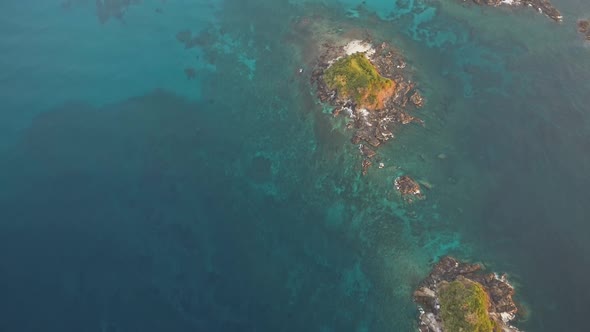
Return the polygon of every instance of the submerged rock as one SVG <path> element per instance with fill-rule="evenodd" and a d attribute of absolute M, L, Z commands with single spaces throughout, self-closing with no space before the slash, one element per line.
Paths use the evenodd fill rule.
<path fill-rule="evenodd" d="M 460 262 L 452 257 L 443 257 L 433 268 L 429 276 L 422 281 L 414 292 L 413 297 L 419 308 L 419 330 L 423 332 L 485 331 L 519 332 L 518 329 L 509 324 L 515 318 L 518 309 L 512 298 L 515 289 L 507 282 L 505 275 L 499 276 L 493 273 L 484 273 L 480 265 Z"/>
<path fill-rule="evenodd" d="M 434 186 L 428 181 L 424 179 L 420 179 L 416 181 L 422 186 L 428 190 L 432 190 Z"/>
<path fill-rule="evenodd" d="M 185 75 L 188 80 L 192 80 L 196 78 L 197 73 L 195 68 L 189 67 L 187 68 L 185 68 L 184 71 Z"/>
<path fill-rule="evenodd" d="M 141 0 L 104 0 L 106 1 L 96 0 L 96 10 L 98 18 L 101 23 L 106 23 L 111 17 L 119 20 L 123 20 L 123 18 L 129 6 L 134 5 L 141 4 Z"/>

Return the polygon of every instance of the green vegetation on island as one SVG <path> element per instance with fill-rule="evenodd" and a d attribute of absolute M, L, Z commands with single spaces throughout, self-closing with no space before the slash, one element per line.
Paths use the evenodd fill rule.
<path fill-rule="evenodd" d="M 494 330 L 494 325 L 488 314 L 489 300 L 488 296 L 481 284 L 462 278 L 452 282 L 443 284 L 439 291 L 441 316 L 445 331 L 468 332 L 490 332 Z"/>
<path fill-rule="evenodd" d="M 349 98 L 353 100 L 359 108 L 364 108 L 368 110 L 373 110 L 383 108 L 385 101 L 395 93 L 396 83 L 392 80 L 381 76 L 375 67 L 365 55 L 364 53 L 355 53 L 335 61 L 324 73 L 324 80 L 327 86 L 332 89 L 336 89 L 340 97 Z"/>

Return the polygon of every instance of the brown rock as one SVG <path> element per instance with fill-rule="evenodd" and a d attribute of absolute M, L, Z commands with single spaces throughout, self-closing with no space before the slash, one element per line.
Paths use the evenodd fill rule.
<path fill-rule="evenodd" d="M 415 106 L 419 108 L 423 106 L 424 104 L 424 100 L 420 93 L 417 91 L 415 91 L 410 98 L 410 100 Z"/>
<path fill-rule="evenodd" d="M 365 145 L 364 144 L 360 144 L 359 149 L 362 155 L 368 158 L 373 158 L 376 154 L 376 152 Z"/>
<path fill-rule="evenodd" d="M 422 194 L 420 186 L 417 181 L 414 180 L 408 176 L 402 176 L 395 179 L 394 183 L 394 187 L 405 197 L 416 197 L 421 198 Z"/>
<path fill-rule="evenodd" d="M 413 122 L 423 124 L 422 120 L 410 115 L 407 113 L 403 111 L 398 111 L 400 112 L 395 113 L 392 117 L 394 121 L 402 124 L 405 125 Z"/>
<path fill-rule="evenodd" d="M 363 176 L 367 174 L 368 170 L 368 169 L 372 164 L 372 162 L 370 160 L 366 159 L 364 159 L 362 163 L 362 174 Z"/>
<path fill-rule="evenodd" d="M 187 78 L 187 79 L 192 80 L 196 78 L 196 70 L 194 68 L 190 67 L 184 69 L 184 72 Z"/>

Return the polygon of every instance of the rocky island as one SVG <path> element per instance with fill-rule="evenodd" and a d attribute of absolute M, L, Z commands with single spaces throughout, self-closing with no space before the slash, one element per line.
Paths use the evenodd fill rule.
<path fill-rule="evenodd" d="M 347 128 L 354 131 L 351 139 L 352 143 L 359 146 L 359 150 L 364 159 L 362 163 L 362 171 L 365 175 L 369 167 L 374 163 L 370 160 L 376 156 L 375 148 L 394 137 L 392 130 L 395 124 L 422 123 L 422 121 L 406 112 L 409 107 L 418 108 L 424 105 L 424 100 L 414 84 L 405 78 L 403 70 L 406 64 L 402 57 L 390 46 L 385 43 L 373 46 L 370 41 L 353 40 L 344 45 L 327 45 L 326 50 L 320 57 L 311 75 L 311 82 L 317 89 L 317 96 L 322 103 L 330 105 L 334 116 L 343 115 L 348 118 Z"/>
<path fill-rule="evenodd" d="M 420 312 L 419 321 L 419 331 L 424 332 L 454 332 L 458 331 L 505 332 L 519 332 L 517 328 L 510 325 L 510 322 L 514 320 L 518 309 L 512 298 L 515 289 L 507 282 L 506 275 L 500 276 L 494 273 L 483 273 L 481 265 L 461 262 L 451 257 L 444 257 L 436 264 L 428 277 L 421 282 L 413 294 L 414 300 L 417 304 Z"/>
<path fill-rule="evenodd" d="M 514 6 L 524 6 L 531 7 L 535 9 L 539 12 L 547 16 L 557 22 L 562 22 L 563 17 L 559 11 L 547 0 L 461 0 L 465 2 L 470 1 L 478 5 L 492 6 L 496 7 L 501 5 Z"/>

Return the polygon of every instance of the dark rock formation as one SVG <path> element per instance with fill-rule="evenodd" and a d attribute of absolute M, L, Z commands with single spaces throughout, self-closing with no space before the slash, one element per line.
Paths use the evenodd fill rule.
<path fill-rule="evenodd" d="M 61 8 L 67 10 L 82 6 L 86 6 L 92 3 L 95 3 L 96 14 L 101 24 L 105 24 L 112 18 L 124 23 L 124 16 L 131 6 L 135 5 L 139 5 L 143 3 L 143 0 L 61 0 Z"/>
<path fill-rule="evenodd" d="M 508 324 L 514 319 L 518 309 L 512 298 L 515 289 L 506 281 L 506 275 L 499 276 L 493 273 L 484 273 L 480 265 L 460 262 L 452 257 L 444 257 L 434 266 L 429 276 L 422 281 L 414 292 L 414 301 L 419 305 L 420 317 L 420 332 L 439 332 L 446 331 L 440 315 L 441 309 L 440 305 L 439 292 L 441 285 L 455 281 L 466 279 L 481 285 L 489 297 L 489 306 L 488 310 L 489 316 L 498 331 L 509 332 L 516 332 L 520 330 Z"/>
<path fill-rule="evenodd" d="M 587 41 L 590 41 L 590 21 L 588 20 L 579 20 L 577 24 L 578 32 L 580 32 Z"/>
<path fill-rule="evenodd" d="M 560 12 L 547 0 L 470 0 L 474 3 L 478 5 L 495 6 L 505 5 L 510 6 L 526 6 L 531 7 L 535 9 L 539 12 L 544 14 L 550 18 L 557 22 L 561 22 L 563 18 Z M 462 0 L 467 1 L 469 0 Z"/>

